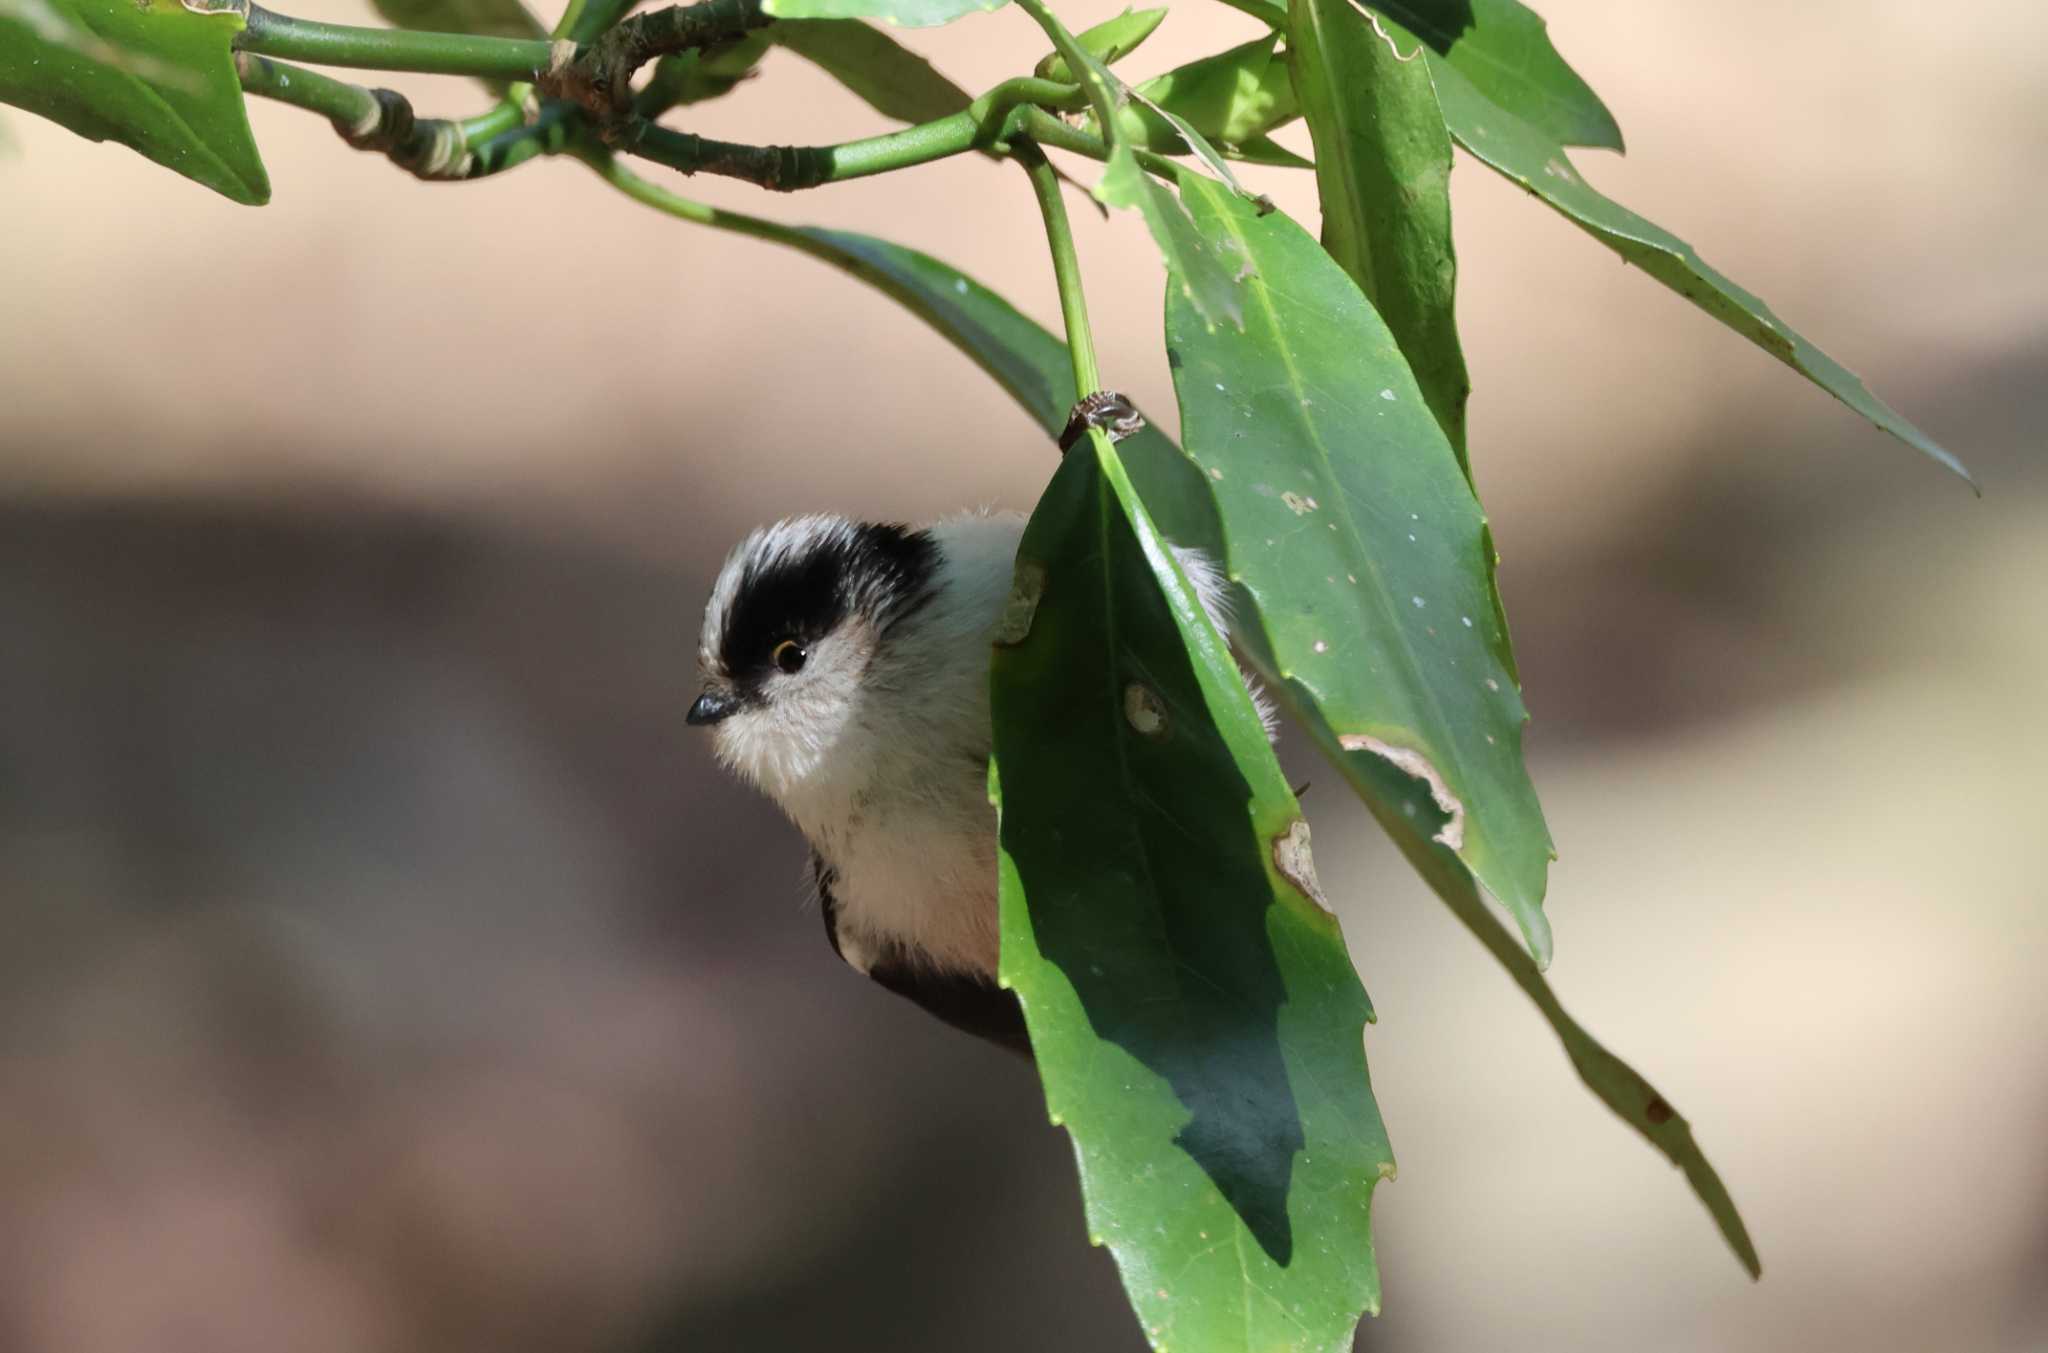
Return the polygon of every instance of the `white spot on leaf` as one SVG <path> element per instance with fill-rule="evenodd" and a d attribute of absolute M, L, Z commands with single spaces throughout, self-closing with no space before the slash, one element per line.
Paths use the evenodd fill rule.
<path fill-rule="evenodd" d="M 1156 738 L 1164 735 L 1168 722 L 1166 712 L 1157 695 L 1147 686 L 1138 682 L 1130 682 L 1125 689 L 1124 710 L 1127 721 L 1140 735 Z"/>

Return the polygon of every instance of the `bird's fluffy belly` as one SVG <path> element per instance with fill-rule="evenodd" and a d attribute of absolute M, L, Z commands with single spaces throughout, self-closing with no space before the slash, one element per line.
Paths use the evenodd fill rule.
<path fill-rule="evenodd" d="M 995 822 L 992 809 L 975 821 L 942 820 L 911 810 L 891 813 L 868 829 L 839 835 L 838 841 L 816 843 L 837 875 L 832 890 L 838 906 L 838 939 L 842 954 L 864 972 L 885 952 L 897 950 L 911 961 L 941 970 L 995 976 L 999 951 Z"/>

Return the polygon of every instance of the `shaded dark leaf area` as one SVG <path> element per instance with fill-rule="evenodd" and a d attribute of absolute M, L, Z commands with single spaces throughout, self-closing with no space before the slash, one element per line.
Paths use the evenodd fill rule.
<path fill-rule="evenodd" d="M 1359 1313 L 1379 1306 L 1369 1218 L 1373 1187 L 1393 1169 L 1362 1046 L 1370 1005 L 1314 878 L 1306 826 L 1232 660 L 1106 445 L 1071 450 L 1033 516 L 1019 550 L 1019 586 L 991 673 L 1003 851 L 1003 972 L 1026 1011 L 1052 1117 L 1074 1136 L 1092 1232 L 1114 1252 L 1141 1323 L 1155 1347 L 1327 1349 L 1348 1341 Z"/>
<path fill-rule="evenodd" d="M 1069 799 L 1055 813 L 1012 811 L 1002 840 L 1032 905 L 1038 952 L 1070 982 L 1092 1031 L 1165 1079 L 1189 1116 L 1172 1140 L 1202 1169 L 1273 1261 L 1284 1267 L 1294 1253 L 1287 1192 L 1305 1135 L 1279 1043 L 1278 1010 L 1287 995 L 1267 931 L 1268 869 L 1244 818 L 1255 795 L 1220 737 L 1199 732 L 1208 717 L 1198 679 L 1136 541 L 1122 520 L 1100 520 L 1099 547 L 1070 553 L 1053 564 L 1048 586 L 1064 597 L 1089 592 L 1091 604 L 1073 610 L 1050 599 L 1040 607 L 1040 659 L 1080 678 L 1015 682 L 1009 715 L 1057 744 L 1063 768 L 1114 793 L 1115 798 Z M 1168 736 L 1153 742 L 1126 727 L 1121 666 L 1160 696 Z M 1120 513 L 1107 495 L 1094 503 L 1048 503 L 1051 509 L 1107 518 Z M 1076 879 L 1076 861 L 1118 861 L 1119 868 Z M 1163 803 L 1151 794 L 1173 784 L 1192 790 Z M 1134 659 L 1124 653 L 1146 631 L 1156 638 Z M 1111 581 L 1115 602 L 1090 575 L 1099 570 Z M 1084 446 L 1072 454 L 1075 471 L 1089 455 Z M 1029 771 L 1020 765 L 1010 776 L 1018 784 Z"/>
<path fill-rule="evenodd" d="M 1401 24 L 1441 55 L 1445 54 L 1474 27 L 1476 22 L 1471 0 L 1384 0 L 1371 5 Z"/>

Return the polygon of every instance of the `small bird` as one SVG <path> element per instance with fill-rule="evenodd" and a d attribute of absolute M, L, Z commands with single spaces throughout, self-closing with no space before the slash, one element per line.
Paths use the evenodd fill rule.
<path fill-rule="evenodd" d="M 987 681 L 992 643 L 1009 592 L 1024 516 L 982 512 L 951 516 L 919 529 L 819 515 L 790 518 L 751 532 L 728 556 L 706 605 L 699 655 L 702 690 L 685 716 L 690 725 L 711 726 L 718 760 L 771 797 L 797 825 L 811 846 L 810 877 L 832 948 L 852 967 L 958 1028 L 1030 1056 L 1021 1009 L 998 983 L 997 822 L 985 790 L 992 742 Z M 1227 634 L 1223 579 L 1205 555 L 1174 550 L 1211 619 Z"/>

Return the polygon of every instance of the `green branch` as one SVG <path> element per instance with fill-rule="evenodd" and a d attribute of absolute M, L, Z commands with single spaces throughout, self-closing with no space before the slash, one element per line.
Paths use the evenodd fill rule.
<path fill-rule="evenodd" d="M 1039 148 L 1028 140 L 1018 139 L 1011 147 L 1012 155 L 1026 170 L 1044 221 L 1076 385 L 1075 399 L 1082 401 L 1101 387 L 1076 248 L 1059 178 Z"/>
<path fill-rule="evenodd" d="M 561 154 L 586 135 L 618 150 L 691 174 L 702 172 L 739 178 L 773 190 L 788 191 L 886 173 L 976 150 L 1005 154 L 1016 134 L 1102 161 L 1109 152 L 1101 139 L 1067 124 L 1048 110 L 1078 111 L 1088 105 L 1080 87 L 1031 77 L 1014 78 L 995 86 L 958 113 L 879 136 L 826 146 L 756 146 L 706 138 L 634 117 L 614 119 L 560 99 L 544 102 L 536 113 L 512 98 L 469 120 L 417 119 L 405 98 L 391 91 L 365 88 L 247 51 L 238 53 L 238 68 L 246 91 L 322 114 L 354 147 L 379 152 L 422 179 L 478 178 L 505 171 L 538 156 Z M 305 48 L 304 31 L 367 32 L 270 16 L 274 26 L 253 30 L 261 44 Z M 758 0 L 711 0 L 664 13 L 697 13 L 742 22 L 758 9 Z M 1176 172 L 1166 158 L 1141 150 L 1139 160 L 1156 174 Z M 399 38 L 455 39 L 455 35 L 393 32 Z M 684 31 L 665 19 L 662 31 L 672 35 Z M 299 35 L 280 43 L 279 32 Z"/>
<path fill-rule="evenodd" d="M 1116 127 L 1116 110 L 1122 101 L 1119 91 L 1107 81 L 1102 65 L 1091 56 L 1041 0 L 1016 0 L 1017 5 L 1044 31 L 1071 72 L 1087 91 L 1088 100 L 1106 136 Z"/>
<path fill-rule="evenodd" d="M 472 143 L 472 162 L 468 177 L 479 178 L 499 174 L 536 158 L 572 151 L 589 134 L 579 110 L 572 105 L 557 101 L 544 104 L 536 119 L 530 124 L 514 128 L 480 144 Z"/>
<path fill-rule="evenodd" d="M 1099 161 L 1107 161 L 1111 148 L 1101 137 L 1078 129 L 1036 107 L 1026 107 L 1018 112 L 1011 124 L 1011 134 L 1024 136 L 1037 143 L 1072 152 Z M 1141 167 L 1157 176 L 1177 184 L 1181 168 L 1169 156 L 1132 146 L 1130 150 Z"/>
<path fill-rule="evenodd" d="M 292 18 L 249 4 L 246 27 L 235 39 L 237 49 L 265 56 L 331 66 L 528 81 L 549 67 L 555 48 L 546 39 L 522 39 L 331 24 Z"/>
<path fill-rule="evenodd" d="M 236 71 L 245 92 L 311 111 L 328 118 L 339 135 L 354 148 L 382 154 L 417 177 L 430 181 L 473 177 L 469 143 L 492 138 L 519 126 L 518 107 L 502 103 L 488 114 L 466 121 L 417 118 L 409 102 L 394 90 L 366 88 L 243 51 L 235 54 Z"/>
<path fill-rule="evenodd" d="M 656 57 L 708 47 L 735 39 L 773 22 L 758 0 L 701 0 L 626 18 L 575 51 L 573 60 L 551 66 L 538 82 L 542 93 L 575 101 L 602 120 L 629 115 L 632 104 L 631 80 L 640 67 Z M 630 0 L 604 6 L 608 18 L 630 7 Z M 595 26 L 587 12 L 571 25 Z"/>
<path fill-rule="evenodd" d="M 1075 87 L 1024 76 L 996 86 L 959 113 L 883 135 L 829 146 L 752 146 L 718 141 L 635 119 L 605 130 L 605 140 L 617 149 L 689 174 L 705 172 L 744 179 L 773 190 L 793 191 L 902 169 L 972 151 L 999 149 L 1007 138 L 1014 118 L 1031 112 L 1050 122 L 1058 122 L 1039 107 L 1075 109 L 1085 106 L 1081 92 Z"/>

